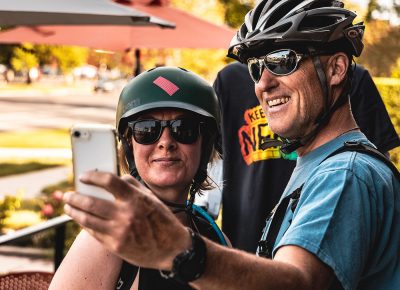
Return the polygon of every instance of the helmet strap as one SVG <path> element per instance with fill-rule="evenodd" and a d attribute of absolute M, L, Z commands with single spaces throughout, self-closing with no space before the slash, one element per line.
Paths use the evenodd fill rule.
<path fill-rule="evenodd" d="M 139 181 L 141 181 L 141 178 L 138 172 L 135 164 L 134 159 L 133 153 L 130 145 L 129 144 L 127 139 L 123 136 L 122 135 L 121 140 L 125 154 L 125 158 L 128 164 L 129 174 Z"/>
<path fill-rule="evenodd" d="M 320 58 L 317 54 L 316 50 L 312 47 L 309 47 L 308 49 L 311 56 L 312 56 L 312 60 L 320 83 L 323 95 L 324 101 L 324 107 L 320 115 L 316 120 L 317 123 L 320 123 L 322 120 L 327 114 L 329 106 L 329 90 L 325 72 L 323 68 L 321 63 Z"/>
<path fill-rule="evenodd" d="M 186 210 L 187 206 L 185 203 L 177 203 L 169 201 L 163 199 L 158 196 L 157 196 L 164 204 L 170 208 L 173 213 L 176 213 L 181 212 Z"/>

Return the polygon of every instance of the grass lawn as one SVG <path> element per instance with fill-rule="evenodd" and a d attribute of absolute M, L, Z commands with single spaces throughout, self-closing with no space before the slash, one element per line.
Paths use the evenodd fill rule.
<path fill-rule="evenodd" d="M 44 169 L 60 166 L 62 164 L 57 164 L 33 162 L 29 162 L 20 164 L 14 163 L 0 163 L 0 177 L 2 177 L 16 174 L 20 174 L 39 170 Z"/>
<path fill-rule="evenodd" d="M 41 129 L 39 130 L 30 131 L 8 132 L 0 132 L 0 147 L 11 148 L 71 148 L 70 142 L 69 131 L 68 129 Z"/>
<path fill-rule="evenodd" d="M 0 132 L 0 147 L 7 148 L 55 148 L 66 149 L 70 148 L 70 144 L 69 129 L 40 129 L 40 130 L 13 132 Z M 53 158 L 25 157 L 11 157 L 9 158 L 5 157 L 0 160 L 0 177 L 9 176 L 9 175 L 25 173 L 48 168 L 65 165 L 71 165 L 71 160 L 69 159 L 52 157 Z"/>

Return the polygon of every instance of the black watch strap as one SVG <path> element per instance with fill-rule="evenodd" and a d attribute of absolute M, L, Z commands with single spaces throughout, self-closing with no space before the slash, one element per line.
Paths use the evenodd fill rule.
<path fill-rule="evenodd" d="M 171 272 L 161 271 L 160 269 L 160 273 L 163 278 L 169 279 L 171 278 L 181 283 L 186 284 L 197 279 L 201 277 L 205 270 L 207 252 L 206 245 L 203 239 L 199 234 L 194 232 L 192 229 L 188 228 L 192 241 L 192 245 L 189 249 L 184 251 L 176 256 L 173 261 L 173 266 Z"/>

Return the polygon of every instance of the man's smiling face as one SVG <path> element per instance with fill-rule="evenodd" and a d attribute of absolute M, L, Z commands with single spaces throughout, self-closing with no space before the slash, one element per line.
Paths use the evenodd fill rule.
<path fill-rule="evenodd" d="M 298 65 L 297 70 L 290 74 L 285 76 L 276 76 L 265 69 L 259 81 L 255 86 L 255 91 L 258 99 L 267 117 L 269 126 L 274 133 L 286 138 L 293 139 L 305 136 L 312 130 L 315 125 L 315 121 L 322 109 L 323 105 L 323 99 L 321 86 L 312 62 L 311 58 L 304 58 Z"/>

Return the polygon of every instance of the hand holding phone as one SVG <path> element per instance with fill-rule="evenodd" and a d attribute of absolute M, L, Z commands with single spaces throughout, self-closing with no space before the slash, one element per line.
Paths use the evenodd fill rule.
<path fill-rule="evenodd" d="M 98 171 L 109 172 L 118 175 L 116 131 L 111 125 L 95 124 L 77 124 L 72 127 L 70 132 L 71 136 L 73 163 L 73 168 L 75 189 L 78 193 L 108 200 L 113 200 L 115 199 L 113 195 L 102 188 L 82 183 L 79 178 L 82 174 L 88 171 Z"/>

